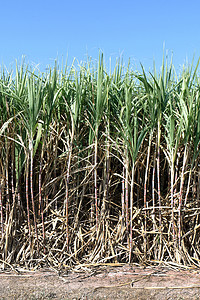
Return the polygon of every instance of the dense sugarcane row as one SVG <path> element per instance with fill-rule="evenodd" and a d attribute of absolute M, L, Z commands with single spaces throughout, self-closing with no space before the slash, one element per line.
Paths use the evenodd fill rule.
<path fill-rule="evenodd" d="M 8 264 L 15 263 L 28 266 L 47 264 L 56 267 L 65 267 L 80 263 L 131 262 L 146 263 L 156 261 L 171 261 L 187 265 L 199 265 L 200 253 L 199 215 L 200 207 L 200 170 L 199 166 L 200 134 L 200 78 L 198 74 L 198 66 L 184 68 L 177 76 L 172 63 L 163 62 L 160 72 L 146 73 L 142 66 L 140 71 L 135 71 L 118 62 L 112 72 L 107 72 L 103 60 L 104 55 L 100 54 L 98 63 L 88 61 L 77 68 L 73 65 L 64 69 L 54 68 L 42 73 L 33 70 L 24 64 L 17 66 L 14 74 L 1 69 L 0 90 L 0 260 Z"/>

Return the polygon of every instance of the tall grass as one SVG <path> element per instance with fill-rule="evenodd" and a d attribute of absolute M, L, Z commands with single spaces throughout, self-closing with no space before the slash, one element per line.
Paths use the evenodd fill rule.
<path fill-rule="evenodd" d="M 28 266 L 49 264 L 55 267 L 63 267 L 79 263 L 108 262 L 106 261 L 134 262 L 171 261 L 187 265 L 199 265 L 200 253 L 199 213 L 200 195 L 199 145 L 200 141 L 200 80 L 198 74 L 198 66 L 184 68 L 180 75 L 176 75 L 172 62 L 168 65 L 164 60 L 160 72 L 146 73 L 142 66 L 141 72 L 124 66 L 118 62 L 112 73 L 108 74 L 104 65 L 103 55 L 100 53 L 98 65 L 89 60 L 77 68 L 73 65 L 61 71 L 56 65 L 45 74 L 33 71 L 26 65 L 16 66 L 15 75 L 2 69 L 0 82 L 0 259 L 8 263 L 15 263 Z"/>

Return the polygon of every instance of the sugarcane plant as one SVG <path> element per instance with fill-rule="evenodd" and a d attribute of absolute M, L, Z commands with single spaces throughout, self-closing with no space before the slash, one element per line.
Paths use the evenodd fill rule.
<path fill-rule="evenodd" d="M 9 264 L 15 263 L 29 267 L 48 265 L 58 268 L 65 268 L 80 263 L 130 262 L 147 263 L 158 261 L 172 261 L 179 264 L 199 266 L 200 252 L 199 243 L 200 239 L 199 230 L 200 173 L 199 169 L 200 133 L 200 81 L 198 71 L 199 65 L 184 67 L 181 73 L 177 75 L 171 59 L 170 64 L 164 57 L 160 71 L 146 72 L 142 64 L 140 70 L 133 70 L 130 61 L 127 67 L 119 59 L 109 73 L 103 53 L 96 62 L 89 58 L 87 62 L 79 64 L 75 60 L 71 66 L 66 65 L 60 69 L 57 62 L 44 73 L 34 70 L 23 62 L 10 72 L 2 68 L 0 78 L 0 258 L 4 267 Z"/>

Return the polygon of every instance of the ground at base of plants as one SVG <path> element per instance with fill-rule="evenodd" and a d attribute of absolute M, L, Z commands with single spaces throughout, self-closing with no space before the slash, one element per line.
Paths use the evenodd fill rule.
<path fill-rule="evenodd" d="M 0 271 L 0 299 L 33 299 L 88 299 L 149 299 L 200 299 L 200 269 L 190 268 L 184 270 L 179 268 L 169 266 L 159 267 L 143 267 L 131 265 L 119 265 L 114 267 L 106 265 L 97 266 L 95 265 L 89 267 L 86 265 L 82 265 L 68 272 L 64 270 L 57 272 L 50 269 L 43 269 L 35 271 L 17 270 L 19 274 L 13 271 Z"/>

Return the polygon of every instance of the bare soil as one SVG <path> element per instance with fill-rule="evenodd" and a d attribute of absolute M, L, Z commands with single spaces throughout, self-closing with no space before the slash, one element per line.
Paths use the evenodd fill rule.
<path fill-rule="evenodd" d="M 71 271 L 66 272 L 66 270 L 58 272 L 48 269 L 44 269 L 33 271 L 18 270 L 19 275 L 15 271 L 0 272 L 0 299 L 91 299 L 163 299 L 200 299 L 200 270 L 193 268 L 185 270 L 171 266 L 149 267 L 141 267 L 133 265 L 110 265 L 82 266 L 76 268 Z"/>

